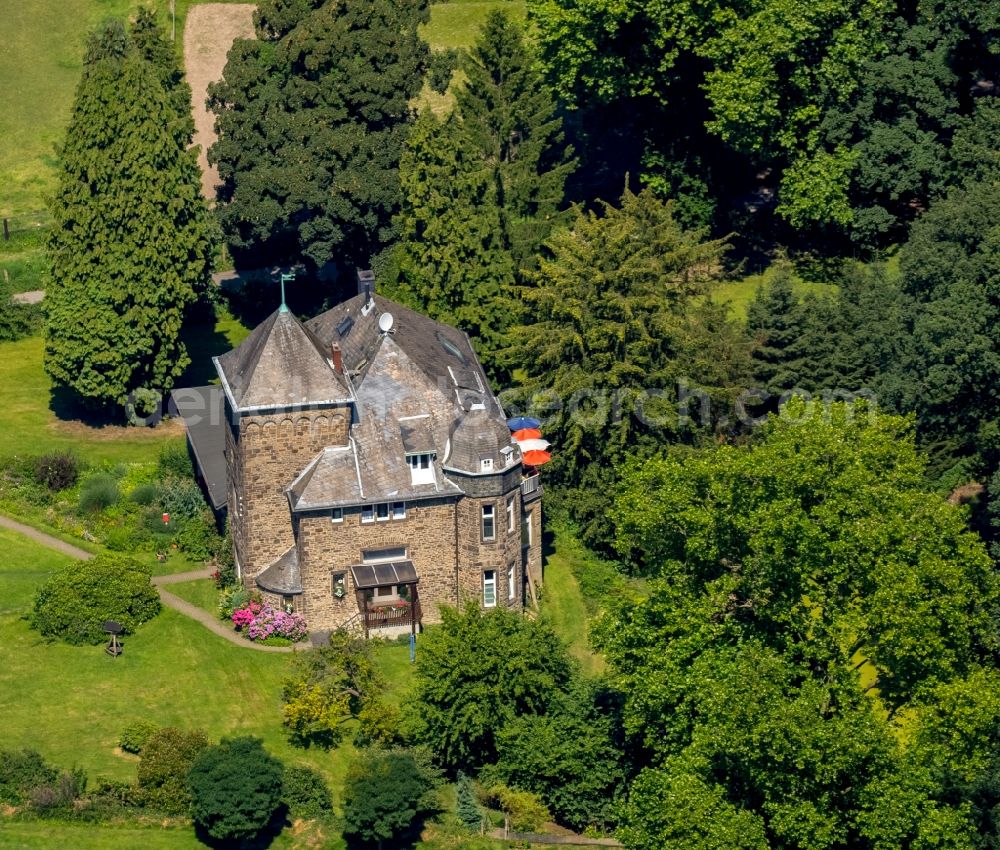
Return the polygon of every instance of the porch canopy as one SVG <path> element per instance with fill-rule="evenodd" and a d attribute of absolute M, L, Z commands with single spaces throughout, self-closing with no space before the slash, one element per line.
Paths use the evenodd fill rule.
<path fill-rule="evenodd" d="M 419 580 L 412 562 L 408 560 L 388 562 L 356 565 L 350 567 L 355 587 L 360 590 L 384 586 L 417 584 Z"/>

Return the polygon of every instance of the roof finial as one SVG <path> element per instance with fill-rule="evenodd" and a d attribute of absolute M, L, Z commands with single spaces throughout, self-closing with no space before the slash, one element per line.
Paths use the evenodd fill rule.
<path fill-rule="evenodd" d="M 281 274 L 280 280 L 281 286 L 281 303 L 279 309 L 280 312 L 289 312 L 286 302 L 285 293 L 285 285 L 286 281 L 294 281 L 295 277 L 295 271 Z"/>

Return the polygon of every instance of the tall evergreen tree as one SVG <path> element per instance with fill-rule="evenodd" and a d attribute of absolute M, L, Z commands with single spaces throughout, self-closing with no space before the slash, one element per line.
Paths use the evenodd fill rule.
<path fill-rule="evenodd" d="M 758 291 L 747 312 L 747 329 L 757 343 L 752 354 L 753 376 L 769 393 L 778 394 L 790 389 L 803 386 L 803 379 L 808 380 L 806 351 L 803 342 L 807 329 L 807 311 L 793 288 L 790 269 L 782 267 L 773 281 Z"/>
<path fill-rule="evenodd" d="M 454 114 L 441 122 L 428 113 L 418 121 L 405 148 L 400 167 L 404 195 L 403 210 L 399 220 L 402 239 L 398 253 L 398 280 L 389 286 L 388 293 L 443 321 L 461 326 L 476 339 L 477 347 L 489 366 L 495 366 L 492 355 L 502 345 L 510 314 L 503 297 L 514 281 L 514 263 L 504 244 L 496 183 L 464 144 Z"/>
<path fill-rule="evenodd" d="M 501 211 L 504 233 L 516 262 L 525 263 L 539 247 L 557 221 L 564 199 L 564 184 L 575 166 L 571 149 L 566 146 L 554 96 L 546 86 L 520 26 L 499 10 L 490 13 L 478 38 L 462 66 L 468 81 L 456 91 L 456 98 L 465 144 L 477 153 L 496 185 L 496 201 Z"/>
<path fill-rule="evenodd" d="M 129 31 L 132 40 L 141 56 L 153 66 L 170 103 L 176 112 L 176 119 L 171 125 L 176 129 L 181 145 L 189 145 L 194 132 L 191 89 L 186 80 L 172 44 L 167 40 L 165 31 L 158 21 L 154 8 L 143 6 L 138 11 Z"/>
<path fill-rule="evenodd" d="M 412 117 L 410 102 L 420 91 L 429 48 L 416 31 L 429 17 L 427 0 L 300 0 L 265 0 L 256 13 L 257 40 L 238 40 L 231 49 L 223 80 L 210 88 L 210 102 L 217 115 L 218 140 L 209 153 L 210 162 L 217 163 L 222 184 L 219 195 L 222 227 L 238 258 L 253 262 L 280 261 L 301 257 L 316 268 L 334 260 L 362 264 L 394 237 L 392 217 L 398 211 L 401 195 L 398 168 L 403 145 Z"/>
<path fill-rule="evenodd" d="M 157 71 L 133 47 L 120 21 L 110 21 L 91 36 L 60 161 L 59 184 L 53 204 L 54 226 L 47 246 L 53 284 L 47 297 L 46 368 L 56 383 L 70 388 L 81 398 L 95 406 L 121 405 L 136 388 L 169 389 L 189 361 L 179 336 L 185 310 L 208 285 L 214 251 L 213 228 L 200 192 L 199 174 L 193 153 L 184 149 L 169 126 L 177 115 L 158 79 Z"/>
<path fill-rule="evenodd" d="M 693 296 L 707 293 L 712 281 L 721 277 L 725 242 L 708 240 L 704 230 L 684 230 L 674 218 L 672 206 L 645 190 L 637 196 L 626 190 L 619 210 L 607 204 L 601 215 L 579 211 L 571 229 L 558 229 L 546 243 L 547 255 L 519 293 L 525 304 L 523 323 L 514 328 L 507 356 L 524 377 L 524 390 L 561 402 L 546 424 L 561 452 L 552 472 L 570 484 L 579 484 L 588 467 L 607 481 L 607 469 L 627 456 L 678 434 L 682 427 L 677 418 L 673 397 L 681 377 L 712 390 L 702 374 L 692 374 L 687 368 L 698 361 L 687 352 L 701 345 L 701 333 L 730 335 L 732 327 L 690 322 Z M 737 367 L 727 378 L 740 383 L 745 377 Z"/>

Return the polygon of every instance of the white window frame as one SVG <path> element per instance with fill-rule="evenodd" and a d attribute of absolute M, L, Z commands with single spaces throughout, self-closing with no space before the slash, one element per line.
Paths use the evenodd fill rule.
<path fill-rule="evenodd" d="M 511 463 L 513 454 L 513 446 L 506 446 L 501 449 L 501 454 L 503 462 L 503 466 L 505 467 Z"/>
<path fill-rule="evenodd" d="M 507 523 L 507 529 L 508 533 L 514 533 L 516 526 L 516 516 L 515 501 L 513 496 L 509 496 L 506 503 Z"/>
<path fill-rule="evenodd" d="M 531 546 L 533 542 L 532 521 L 532 510 L 524 510 L 521 517 L 522 531 L 522 546 Z"/>
<path fill-rule="evenodd" d="M 496 540 L 496 509 L 494 504 L 485 504 L 481 506 L 481 533 L 483 542 L 492 542 Z M 491 529 L 491 533 L 487 535 L 487 522 Z"/>
<path fill-rule="evenodd" d="M 480 462 L 481 464 L 481 472 L 492 472 L 494 469 L 493 459 L 488 457 L 489 458 L 481 458 Z"/>
<path fill-rule="evenodd" d="M 375 518 L 374 505 L 363 505 L 361 509 L 361 523 L 366 524 L 375 523 Z"/>
<path fill-rule="evenodd" d="M 409 466 L 411 474 L 411 484 L 415 485 L 424 484 L 435 484 L 435 474 L 433 461 L 434 455 L 430 453 L 407 455 L 407 462 Z"/>
<path fill-rule="evenodd" d="M 343 508 L 333 508 L 331 512 L 331 523 L 342 523 L 344 518 Z"/>
<path fill-rule="evenodd" d="M 401 501 L 399 502 L 393 502 L 391 505 L 391 516 L 392 520 L 406 520 L 406 503 Z"/>
<path fill-rule="evenodd" d="M 375 510 L 375 517 L 377 522 L 386 522 L 390 520 L 391 516 L 391 512 L 389 503 L 378 503 L 374 506 Z M 384 516 L 382 515 L 384 510 Z"/>
<path fill-rule="evenodd" d="M 513 563 L 508 566 L 507 578 L 508 576 L 508 600 L 513 601 L 515 598 L 515 566 Z"/>
<path fill-rule="evenodd" d="M 483 570 L 483 608 L 492 608 L 496 607 L 497 601 L 497 581 L 496 570 Z M 488 591 L 492 591 L 492 600 L 491 598 Z"/>

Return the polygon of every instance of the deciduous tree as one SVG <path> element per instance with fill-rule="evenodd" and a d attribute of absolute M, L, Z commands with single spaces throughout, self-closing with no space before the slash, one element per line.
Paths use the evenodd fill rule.
<path fill-rule="evenodd" d="M 554 632 L 540 622 L 529 620 L 514 612 L 498 609 L 484 613 L 473 602 L 462 611 L 442 608 L 442 625 L 425 636 L 416 666 L 416 700 L 422 720 L 421 737 L 445 769 L 472 771 L 495 759 L 497 734 L 517 716 L 544 713 L 558 690 L 568 682 L 571 668 L 567 654 Z"/>
<path fill-rule="evenodd" d="M 365 640 L 350 636 L 344 632 L 333 632 L 327 646 L 321 646 L 296 657 L 292 670 L 283 683 L 283 712 L 284 724 L 295 742 L 304 746 L 314 744 L 330 748 L 340 742 L 344 734 L 346 722 L 354 718 L 375 717 L 374 707 L 380 704 L 379 695 L 385 684 L 372 658 L 370 645 Z"/>
<path fill-rule="evenodd" d="M 722 840 L 741 847 L 880 848 L 921 845 L 936 834 L 943 846 L 970 848 L 978 841 L 970 795 L 939 767 L 949 746 L 924 748 L 911 737 L 897 738 L 896 719 L 928 716 L 930 738 L 955 723 L 954 746 L 969 749 L 976 781 L 986 780 L 989 744 L 962 703 L 972 689 L 961 684 L 994 669 L 1000 583 L 979 539 L 966 529 L 964 512 L 924 489 L 922 464 L 908 422 L 835 403 L 826 412 L 810 412 L 801 398 L 788 403 L 783 418 L 774 417 L 757 444 L 649 461 L 626 474 L 615 518 L 621 550 L 640 569 L 655 577 L 645 600 L 624 599 L 600 624 L 596 635 L 615 668 L 614 680 L 625 695 L 624 728 L 652 755 L 632 787 L 622 832 L 627 847 L 717 847 Z M 692 808 L 702 813 L 696 818 L 674 816 Z M 863 688 L 861 674 L 875 681 Z"/>

